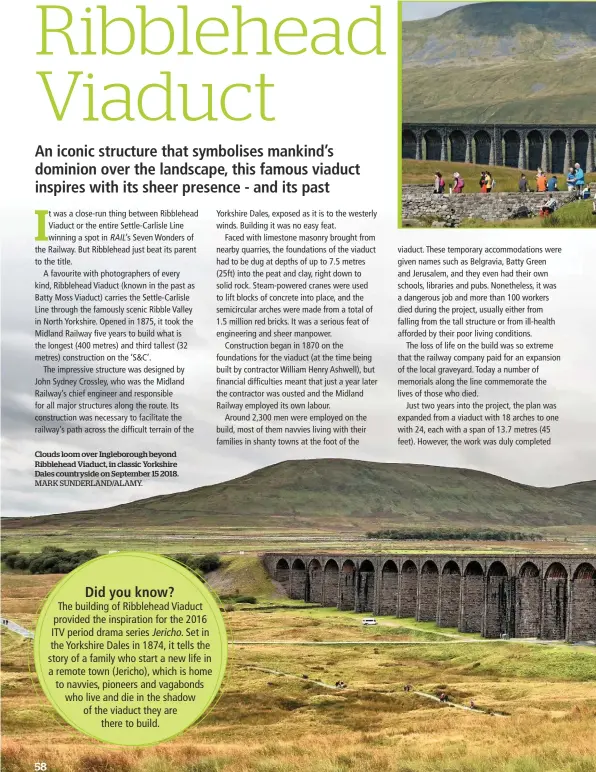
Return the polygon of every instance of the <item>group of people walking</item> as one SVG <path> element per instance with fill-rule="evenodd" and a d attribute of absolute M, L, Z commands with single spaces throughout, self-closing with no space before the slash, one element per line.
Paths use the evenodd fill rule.
<path fill-rule="evenodd" d="M 575 162 L 575 165 L 569 168 L 565 183 L 568 191 L 576 191 L 583 195 L 587 189 L 589 199 L 589 190 L 586 186 L 585 173 L 580 164 Z M 538 167 L 535 180 L 536 186 L 536 192 L 555 192 L 560 191 L 558 177 L 553 173 L 548 179 L 546 173 Z M 480 193 L 491 193 L 496 187 L 496 181 L 489 171 L 482 171 L 479 182 Z M 449 193 L 462 193 L 465 186 L 464 178 L 457 172 L 453 172 L 453 183 L 449 185 Z M 446 185 L 445 179 L 440 171 L 435 171 L 433 192 L 441 195 L 445 193 Z M 522 173 L 518 181 L 518 191 L 524 193 L 531 192 L 526 174 Z"/>
<path fill-rule="evenodd" d="M 464 188 L 465 182 L 462 176 L 458 172 L 454 172 L 453 177 L 453 184 L 449 184 L 449 193 L 462 193 Z M 436 171 L 435 173 L 433 191 L 436 194 L 445 194 L 446 183 L 441 171 Z"/>
<path fill-rule="evenodd" d="M 558 205 L 557 200 L 553 194 L 560 191 L 558 177 L 554 172 L 548 177 L 542 169 L 538 167 L 535 179 L 535 192 L 546 193 L 547 197 L 540 206 L 539 216 L 548 217 L 554 213 Z M 565 180 L 565 184 L 568 192 L 574 193 L 576 198 L 591 199 L 590 189 L 586 182 L 585 173 L 580 163 L 576 163 L 569 168 Z M 496 183 L 494 178 L 489 171 L 482 171 L 479 182 L 480 193 L 489 193 L 495 190 Z M 463 193 L 465 182 L 462 176 L 457 172 L 453 172 L 453 183 L 449 185 L 449 194 L 456 194 Z M 441 171 L 435 171 L 433 193 L 441 195 L 445 194 L 446 183 Z M 520 193 L 527 193 L 532 192 L 526 175 L 521 173 L 518 182 L 518 189 Z M 596 215 L 596 195 L 595 194 L 592 214 Z"/>
<path fill-rule="evenodd" d="M 481 193 L 489 193 L 494 189 L 496 184 L 493 176 L 487 171 L 483 171 L 479 180 L 480 190 Z M 464 178 L 457 172 L 453 172 L 453 183 L 449 185 L 449 193 L 462 193 L 464 189 L 465 183 Z M 433 192 L 436 194 L 444 194 L 446 186 L 445 179 L 440 171 L 436 171 L 434 179 Z"/>

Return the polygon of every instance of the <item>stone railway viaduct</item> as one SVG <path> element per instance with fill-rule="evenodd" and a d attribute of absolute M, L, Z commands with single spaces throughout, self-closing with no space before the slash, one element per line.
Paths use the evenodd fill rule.
<path fill-rule="evenodd" d="M 579 162 L 585 171 L 596 171 L 596 124 L 563 126 L 546 124 L 538 126 L 513 124 L 442 124 L 404 123 L 402 127 L 402 157 L 409 159 L 457 162 L 535 170 L 539 167 L 554 173 L 564 173 L 574 162 Z"/>
<path fill-rule="evenodd" d="M 503 634 L 520 638 L 534 637 L 549 640 L 583 641 L 596 640 L 596 556 L 580 555 L 373 555 L 297 554 L 267 553 L 262 558 L 271 576 L 284 587 L 291 598 L 360 613 L 414 617 L 420 621 L 435 621 L 440 627 L 456 627 L 463 632 L 477 632 L 488 638 L 498 638 Z"/>

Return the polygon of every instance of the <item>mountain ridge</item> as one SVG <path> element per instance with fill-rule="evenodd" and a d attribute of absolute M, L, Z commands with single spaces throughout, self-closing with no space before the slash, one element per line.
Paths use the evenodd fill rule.
<path fill-rule="evenodd" d="M 528 526 L 596 524 L 596 480 L 548 488 L 525 485 L 488 473 L 470 469 L 409 464 L 396 464 L 331 458 L 285 461 L 259 469 L 232 480 L 179 492 L 160 495 L 107 508 L 23 518 L 4 518 L 2 524 L 7 531 L 23 528 L 75 525 L 117 527 L 182 525 L 186 527 L 212 525 L 236 527 L 274 527 L 279 528 L 360 526 L 367 529 L 375 523 L 416 524 L 460 524 Z"/>
<path fill-rule="evenodd" d="M 402 26 L 403 122 L 535 123 L 596 123 L 596 87 L 587 85 L 596 83 L 596 3 L 571 2 L 481 2 L 453 9 L 430 19 L 404 22 Z"/>

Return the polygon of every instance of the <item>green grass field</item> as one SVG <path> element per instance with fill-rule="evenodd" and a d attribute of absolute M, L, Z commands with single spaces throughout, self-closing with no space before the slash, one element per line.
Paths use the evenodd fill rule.
<path fill-rule="evenodd" d="M 570 527 L 558 526 L 540 529 L 547 541 L 519 541 L 509 542 L 456 540 L 409 540 L 367 539 L 360 526 L 334 532 L 323 529 L 269 530 L 257 533 L 251 528 L 230 530 L 213 528 L 208 526 L 189 529 L 181 529 L 152 527 L 124 528 L 79 527 L 71 531 L 25 527 L 3 534 L 3 551 L 15 549 L 27 554 L 40 552 L 43 547 L 61 547 L 70 551 L 92 549 L 105 553 L 111 550 L 134 550 L 154 552 L 162 554 L 188 553 L 199 555 L 215 552 L 226 558 L 250 557 L 266 551 L 304 551 L 308 552 L 345 551 L 360 553 L 422 553 L 469 552 L 473 553 L 494 552 L 523 554 L 529 552 L 572 553 L 594 548 L 596 540 L 596 526 L 590 525 Z"/>

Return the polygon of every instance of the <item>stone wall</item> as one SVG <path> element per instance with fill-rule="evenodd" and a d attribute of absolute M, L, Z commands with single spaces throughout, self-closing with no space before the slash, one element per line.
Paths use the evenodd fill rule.
<path fill-rule="evenodd" d="M 490 221 L 500 221 L 509 219 L 522 206 L 537 214 L 545 197 L 546 193 L 520 193 L 498 192 L 488 194 L 476 193 L 452 194 L 439 195 L 432 192 L 432 186 L 414 185 L 403 185 L 402 190 L 402 221 L 405 225 L 409 224 L 419 225 L 425 223 L 424 218 L 435 217 L 442 223 L 455 228 L 465 219 L 478 218 Z M 552 193 L 561 207 L 573 200 L 567 191 Z"/>
<path fill-rule="evenodd" d="M 531 555 L 439 555 L 429 559 L 428 555 L 325 555 L 268 553 L 262 557 L 267 570 L 292 598 L 359 613 L 386 614 L 434 621 L 443 626 L 458 626 L 462 632 L 480 632 L 486 637 L 494 638 L 506 634 L 517 637 L 535 637 L 573 641 L 596 640 L 596 555 Z"/>

